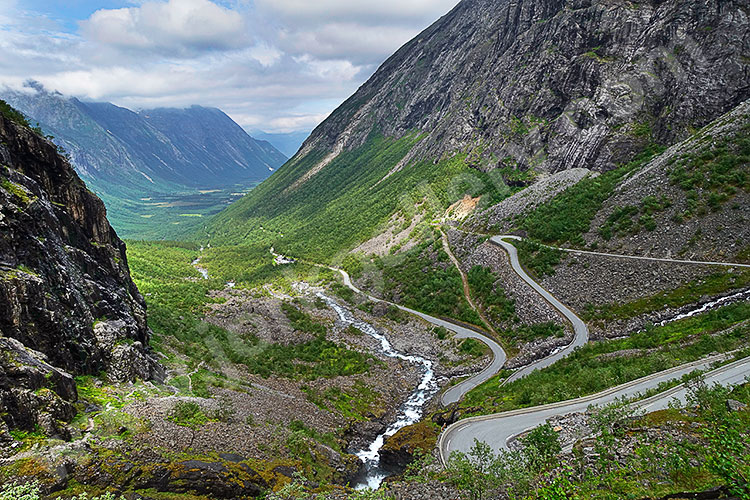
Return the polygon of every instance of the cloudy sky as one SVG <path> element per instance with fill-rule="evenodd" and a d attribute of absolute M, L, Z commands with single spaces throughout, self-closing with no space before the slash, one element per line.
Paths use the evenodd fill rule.
<path fill-rule="evenodd" d="M 248 130 L 275 132 L 309 131 L 361 85 L 392 52 L 457 4 L 456 0 L 17 0 L 0 0 L 0 84 L 16 88 L 29 79 L 39 80 L 46 88 L 89 100 L 104 100 L 133 109 L 197 104 L 222 108 Z"/>

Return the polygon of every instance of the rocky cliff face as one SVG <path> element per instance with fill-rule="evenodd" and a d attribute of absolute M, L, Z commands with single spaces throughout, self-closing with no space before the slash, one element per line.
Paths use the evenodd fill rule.
<path fill-rule="evenodd" d="M 114 380 L 148 379 L 159 373 L 158 365 L 147 351 L 148 336 L 145 303 L 129 276 L 124 244 L 109 225 L 103 203 L 89 191 L 70 166 L 57 152 L 55 146 L 25 127 L 0 115 L 0 424 L 31 429 L 38 423 L 50 434 L 64 433 L 60 423 L 70 419 L 74 413 L 71 403 L 76 400 L 76 387 L 71 375 L 107 373 Z"/>
<path fill-rule="evenodd" d="M 374 129 L 395 138 L 417 129 L 428 134 L 399 166 L 413 159 L 436 159 L 455 152 L 469 152 L 472 165 L 485 170 L 504 165 L 554 172 L 580 166 L 602 171 L 627 160 L 651 141 L 671 144 L 750 98 L 750 70 L 747 2 L 739 1 L 512 0 L 466 0 L 392 56 L 363 87 L 316 129 L 300 151 L 301 156 L 320 149 L 337 153 L 360 146 Z"/>

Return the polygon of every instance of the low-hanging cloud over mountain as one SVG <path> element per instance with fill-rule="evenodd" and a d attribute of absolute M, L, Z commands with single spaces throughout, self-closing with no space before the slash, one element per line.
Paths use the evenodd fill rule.
<path fill-rule="evenodd" d="M 106 100 L 131 108 L 200 104 L 222 108 L 248 128 L 279 132 L 311 129 L 360 85 L 395 50 L 450 9 L 459 0 L 385 0 L 375 3 L 363 0 L 139 0 L 80 0 L 73 3 L 38 0 L 0 0 L 0 84 L 17 88 L 28 79 L 38 80 L 48 88 L 86 99 Z"/>

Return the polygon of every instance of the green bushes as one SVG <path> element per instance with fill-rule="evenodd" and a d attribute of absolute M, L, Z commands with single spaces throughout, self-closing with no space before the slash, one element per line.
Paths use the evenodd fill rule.
<path fill-rule="evenodd" d="M 580 315 L 585 321 L 607 321 L 632 318 L 648 312 L 659 310 L 666 307 L 677 308 L 698 301 L 701 297 L 714 295 L 731 290 L 740 289 L 750 284 L 750 271 L 744 270 L 733 273 L 722 272 L 710 275 L 699 280 L 693 281 L 672 290 L 668 290 L 627 303 L 608 304 L 595 306 L 589 304 Z"/>
<path fill-rule="evenodd" d="M 157 349 L 171 348 L 196 364 L 203 362 L 218 369 L 222 363 L 242 364 L 253 372 L 265 377 L 275 375 L 298 379 L 308 379 L 365 373 L 374 358 L 327 340 L 325 326 L 291 304 L 282 304 L 282 309 L 295 329 L 315 335 L 312 340 L 296 345 L 283 345 L 269 344 L 250 334 L 239 336 L 202 320 L 207 305 L 211 300 L 208 292 L 224 287 L 224 280 L 203 280 L 190 263 L 200 254 L 192 247 L 142 242 L 128 242 L 128 255 L 134 280 L 145 297 L 149 309 L 149 325 L 155 333 L 152 343 Z M 208 396 L 208 390 L 196 380 L 193 386 L 203 396 Z"/>
<path fill-rule="evenodd" d="M 38 483 L 19 484 L 15 483 L 9 483 L 11 484 L 6 484 L 0 487 L 0 500 L 39 500 L 40 494 L 40 488 Z M 0 103 L 4 103 L 1 100 Z"/>
<path fill-rule="evenodd" d="M 211 277 L 220 279 L 224 282 L 231 281 L 252 286 L 272 281 L 280 275 L 279 268 L 273 265 L 273 258 L 269 251 L 272 244 L 255 243 L 235 246 L 213 246 L 202 253 L 201 266 L 208 270 Z M 305 267 L 303 264 L 296 263 L 284 266 L 284 271 L 295 272 Z"/>
<path fill-rule="evenodd" d="M 281 306 L 282 311 L 283 311 L 294 329 L 303 332 L 319 335 L 326 335 L 326 326 L 316 321 L 308 314 L 300 310 L 288 302 L 284 302 Z"/>
<path fill-rule="evenodd" d="M 321 334 L 311 341 L 295 345 L 265 344 L 255 339 L 250 341 L 250 349 L 258 354 L 245 356 L 241 352 L 236 352 L 233 361 L 245 365 L 253 372 L 265 377 L 273 374 L 296 379 L 314 380 L 318 378 L 330 378 L 340 376 L 346 376 L 368 372 L 371 363 L 376 362 L 372 356 L 352 350 L 328 340 Z"/>
<path fill-rule="evenodd" d="M 489 321 L 494 325 L 498 325 L 517 320 L 515 313 L 515 302 L 507 297 L 499 282 L 499 278 L 489 269 L 481 266 L 475 266 L 467 272 L 467 277 L 473 298 L 482 305 Z"/>
<path fill-rule="evenodd" d="M 583 245 L 582 235 L 590 229 L 591 222 L 605 200 L 609 198 L 617 185 L 626 174 L 640 167 L 665 149 L 661 146 L 651 145 L 630 163 L 615 170 L 594 177 L 590 176 L 565 190 L 550 201 L 541 205 L 524 219 L 519 226 L 528 232 L 528 237 L 547 243 Z"/>
<path fill-rule="evenodd" d="M 190 401 L 179 401 L 174 407 L 170 416 L 169 420 L 181 426 L 193 429 L 199 428 L 208 423 L 209 419 L 198 403 Z"/>
<path fill-rule="evenodd" d="M 20 112 L 11 106 L 6 102 L 4 100 L 0 100 L 0 114 L 10 120 L 18 124 L 27 127 L 31 127 L 25 116 Z"/>
<path fill-rule="evenodd" d="M 329 412 L 334 410 L 345 417 L 360 421 L 368 420 L 368 415 L 372 414 L 381 403 L 382 395 L 370 387 L 360 381 L 356 381 L 351 389 L 341 389 L 335 386 L 330 387 L 321 392 L 312 387 L 302 386 L 301 389 L 307 395 L 307 399 L 321 409 Z"/>
<path fill-rule="evenodd" d="M 517 248 L 519 260 L 522 265 L 534 275 L 538 277 L 554 274 L 555 270 L 555 266 L 559 264 L 562 258 L 563 252 L 554 248 L 551 248 L 529 240 L 524 239 L 514 242 L 514 246 Z"/>
<path fill-rule="evenodd" d="M 469 338 L 460 343 L 459 350 L 460 352 L 467 355 L 475 358 L 483 356 L 488 350 L 486 346 L 482 343 L 472 338 Z"/>
<path fill-rule="evenodd" d="M 653 217 L 654 213 L 660 212 L 671 206 L 671 200 L 663 196 L 658 199 L 653 196 L 648 196 L 642 200 L 640 207 L 632 206 L 616 207 L 604 223 L 598 230 L 603 239 L 609 240 L 614 236 L 621 236 L 630 233 L 634 234 L 639 232 L 641 228 L 651 231 L 656 230 L 656 223 Z"/>
<path fill-rule="evenodd" d="M 383 272 L 385 295 L 391 297 L 398 295 L 402 305 L 433 315 L 457 319 L 475 325 L 482 325 L 481 320 L 475 311 L 469 306 L 463 294 L 463 284 L 458 270 L 453 266 L 448 264 L 448 257 L 443 250 L 438 239 L 429 239 L 401 256 L 383 259 Z M 435 260 L 446 263 L 444 266 L 436 265 Z"/>
<path fill-rule="evenodd" d="M 527 343 L 539 339 L 554 337 L 564 337 L 564 326 L 553 322 L 545 322 L 530 325 L 525 324 L 515 327 L 504 332 L 504 335 L 510 338 L 517 343 Z"/>
<path fill-rule="evenodd" d="M 23 484 L 11 483 L 0 486 L 0 500 L 39 500 L 41 493 L 39 483 L 33 482 Z M 89 497 L 86 493 L 74 496 L 69 500 L 124 500 L 124 496 L 117 497 L 113 494 L 108 492 L 100 496 Z"/>
<path fill-rule="evenodd" d="M 659 327 L 653 327 L 624 339 L 588 343 L 552 366 L 532 373 L 526 377 L 501 387 L 502 379 L 496 377 L 468 393 L 462 405 L 482 407 L 481 413 L 502 411 L 571 399 L 593 393 L 718 352 L 726 352 L 745 345 L 750 341 L 750 325 L 740 325 L 723 334 L 715 335 L 750 318 L 750 304 L 738 303 Z M 618 351 L 627 354 L 617 355 Z"/>
<path fill-rule="evenodd" d="M 669 171 L 670 181 L 688 194 L 688 207 L 681 215 L 682 219 L 705 214 L 709 210 L 717 210 L 724 203 L 734 197 L 739 190 L 750 192 L 750 173 L 748 169 L 750 162 L 750 125 L 745 125 L 742 130 L 735 135 L 722 138 L 716 141 L 708 141 L 704 150 L 681 157 Z"/>

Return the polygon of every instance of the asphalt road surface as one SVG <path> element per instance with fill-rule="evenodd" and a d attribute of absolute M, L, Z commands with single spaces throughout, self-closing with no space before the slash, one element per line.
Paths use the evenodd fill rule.
<path fill-rule="evenodd" d="M 718 355 L 671 369 L 636 380 L 594 395 L 557 403 L 485 416 L 469 418 L 452 424 L 441 435 L 438 442 L 441 458 L 444 463 L 453 451 L 468 452 L 476 439 L 487 443 L 496 451 L 505 450 L 509 439 L 542 424 L 550 417 L 578 412 L 585 412 L 590 405 L 604 405 L 623 397 L 631 397 L 657 387 L 660 383 L 677 379 L 695 370 L 709 368 L 712 363 L 724 359 L 727 355 Z M 719 383 L 726 386 L 742 383 L 750 373 L 750 358 L 744 358 L 711 371 L 704 376 L 707 384 Z M 666 408 L 674 398 L 684 402 L 687 391 L 683 384 L 633 405 L 650 412 Z"/>
<path fill-rule="evenodd" d="M 506 362 L 506 353 L 498 343 L 484 335 L 464 326 L 438 318 L 429 315 L 412 309 L 371 296 L 356 287 L 351 281 L 350 277 L 346 271 L 335 268 L 329 268 L 342 274 L 345 285 L 357 293 L 364 295 L 369 299 L 375 302 L 383 302 L 393 305 L 406 312 L 417 316 L 434 325 L 446 328 L 455 334 L 454 338 L 461 339 L 472 338 L 484 343 L 492 350 L 493 361 L 481 371 L 446 390 L 441 397 L 441 404 L 448 405 L 458 401 L 468 392 L 489 379 L 500 371 Z"/>
<path fill-rule="evenodd" d="M 508 383 L 526 376 L 533 371 L 550 366 L 570 354 L 578 347 L 585 345 L 589 338 L 589 330 L 585 323 L 566 306 L 531 278 L 524 270 L 519 262 L 516 247 L 503 239 L 510 239 L 521 240 L 514 236 L 496 236 L 489 238 L 491 242 L 504 248 L 509 255 L 512 268 L 528 285 L 536 291 L 556 309 L 572 324 L 574 331 L 573 341 L 568 346 L 546 357 L 536 361 L 513 373 L 504 383 Z"/>

